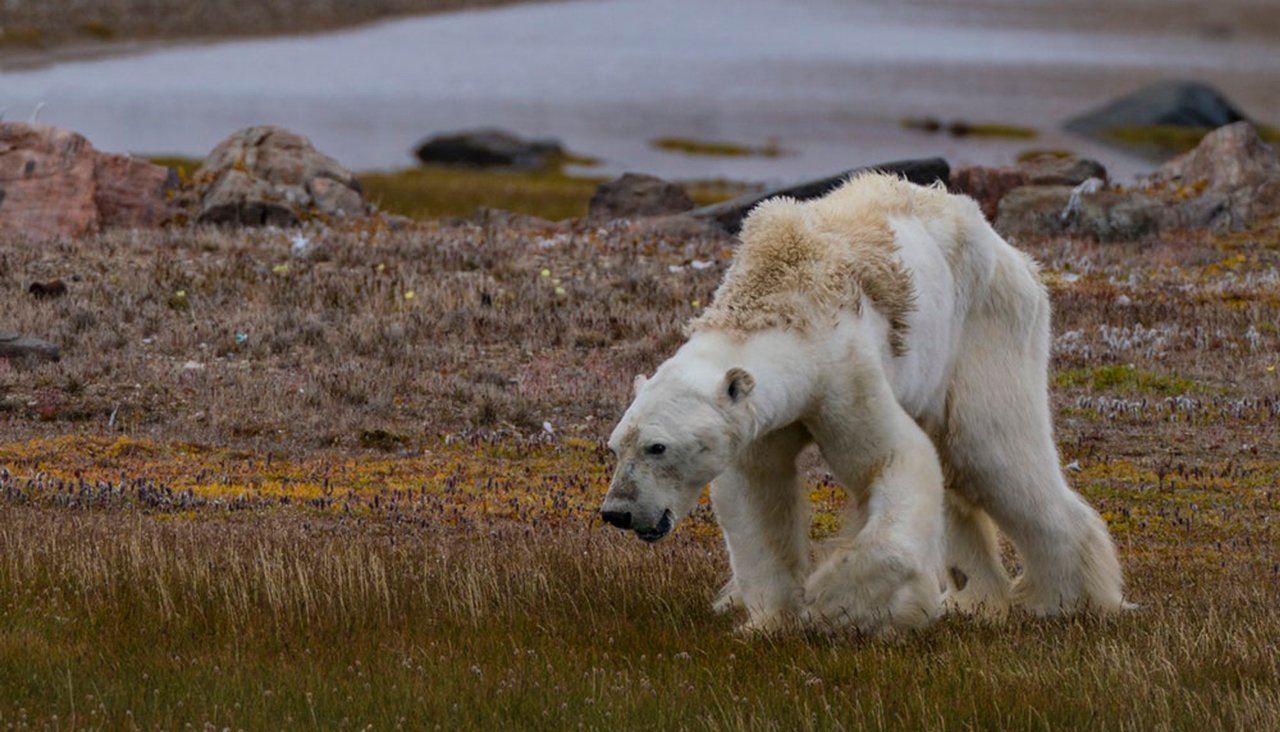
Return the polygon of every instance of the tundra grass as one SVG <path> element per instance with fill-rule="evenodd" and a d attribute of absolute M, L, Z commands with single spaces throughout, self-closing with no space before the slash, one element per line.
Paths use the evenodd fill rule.
<path fill-rule="evenodd" d="M 425 222 L 396 230 L 369 223 L 292 231 L 187 229 L 39 243 L 0 241 L 0 292 L 7 304 L 4 327 L 55 341 L 64 352 L 57 364 L 0 363 L 0 727 L 19 729 L 327 728 L 964 729 L 1271 729 L 1280 726 L 1280 333 L 1280 229 L 1269 226 L 1223 238 L 1186 234 L 1135 245 L 1060 239 L 1020 243 L 1043 262 L 1054 305 L 1052 405 L 1068 479 L 1101 511 L 1117 541 L 1135 611 L 1110 619 L 1042 620 L 1016 615 L 1000 625 L 954 617 L 897 641 L 818 635 L 742 638 L 708 603 L 727 573 L 726 558 L 706 501 L 668 540 L 652 547 L 602 525 L 593 514 L 612 469 L 603 441 L 626 403 L 632 374 L 649 371 L 681 343 L 680 325 L 710 299 L 734 243 L 714 236 L 682 240 L 618 224 Z M 806 455 L 803 476 L 815 504 L 814 536 L 833 532 L 845 498 L 817 457 Z M 33 299 L 25 285 L 59 276 L 69 287 L 64 298 Z"/>
<path fill-rule="evenodd" d="M 482 208 L 497 209 L 553 220 L 586 216 L 588 204 L 597 187 L 608 179 L 603 177 L 571 175 L 556 168 L 532 171 L 508 171 L 439 166 L 422 167 L 386 173 L 366 173 L 359 176 L 367 198 L 384 211 L 420 219 L 467 216 Z M 699 206 L 716 203 L 756 189 L 752 186 L 719 181 L 693 181 L 684 184 L 690 195 Z"/>

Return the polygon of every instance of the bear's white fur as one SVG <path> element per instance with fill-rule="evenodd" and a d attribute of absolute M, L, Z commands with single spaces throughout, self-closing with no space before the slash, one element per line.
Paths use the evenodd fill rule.
<path fill-rule="evenodd" d="M 1013 602 L 1039 614 L 1122 608 L 1120 567 L 1103 519 L 1068 487 L 1060 471 L 1047 398 L 1050 306 L 1034 261 L 999 238 L 971 199 L 875 174 L 856 177 L 822 199 L 802 203 L 781 197 L 759 205 L 745 221 L 740 246 L 711 307 L 689 326 L 690 339 L 648 379 L 637 377 L 635 398 L 609 440 L 619 462 L 602 510 L 606 519 L 654 542 L 693 509 L 706 482 L 727 544 L 733 576 L 715 605 L 746 608 L 748 629 L 772 629 L 797 623 L 853 625 L 869 633 L 923 625 L 937 617 L 945 604 L 964 611 L 1002 615 Z M 816 562 L 810 555 L 808 502 L 797 476 L 796 455 L 814 441 L 850 496 L 841 531 Z M 1016 545 L 1025 571 L 1011 584 L 999 558 L 997 527 Z"/>

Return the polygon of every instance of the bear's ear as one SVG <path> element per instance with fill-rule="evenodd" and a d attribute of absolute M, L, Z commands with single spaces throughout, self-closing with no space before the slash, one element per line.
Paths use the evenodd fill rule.
<path fill-rule="evenodd" d="M 638 396 L 639 392 L 647 382 L 648 380 L 646 376 L 642 374 L 638 374 L 634 377 L 633 384 L 633 395 Z"/>
<path fill-rule="evenodd" d="M 755 385 L 755 380 L 745 369 L 735 367 L 726 372 L 722 393 L 726 395 L 731 402 L 737 403 L 751 393 Z"/>

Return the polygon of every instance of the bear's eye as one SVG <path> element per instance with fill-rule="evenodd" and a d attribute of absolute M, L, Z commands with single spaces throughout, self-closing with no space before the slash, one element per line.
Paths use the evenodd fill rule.
<path fill-rule="evenodd" d="M 665 444 L 659 443 L 655 443 L 645 447 L 645 452 L 650 455 L 662 455 L 667 449 Z"/>

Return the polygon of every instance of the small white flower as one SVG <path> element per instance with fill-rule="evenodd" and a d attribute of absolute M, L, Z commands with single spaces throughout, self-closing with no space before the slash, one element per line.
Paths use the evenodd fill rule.
<path fill-rule="evenodd" d="M 692 269 L 700 271 L 711 267 L 715 264 L 711 261 L 699 260 L 692 260 L 689 265 Z"/>
<path fill-rule="evenodd" d="M 291 252 L 293 256 L 302 256 L 310 246 L 311 242 L 309 238 L 301 233 L 296 233 L 291 240 Z"/>
<path fill-rule="evenodd" d="M 546 433 L 550 434 L 554 434 L 554 430 L 552 424 L 548 421 L 544 421 L 542 424 L 542 428 Z"/>

